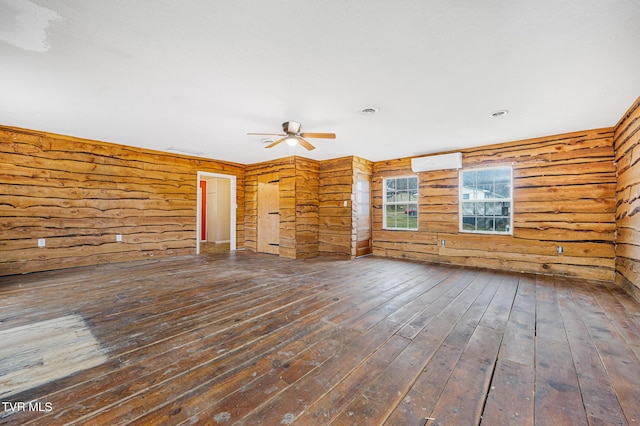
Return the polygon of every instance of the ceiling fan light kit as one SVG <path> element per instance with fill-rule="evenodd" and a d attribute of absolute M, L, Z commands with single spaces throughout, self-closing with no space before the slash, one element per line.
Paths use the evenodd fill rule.
<path fill-rule="evenodd" d="M 288 137 L 285 139 L 285 143 L 290 146 L 294 146 L 298 144 L 298 139 L 295 137 Z"/>
<path fill-rule="evenodd" d="M 273 136 L 279 136 L 282 138 L 272 142 L 264 148 L 271 148 L 279 144 L 284 141 L 288 145 L 292 147 L 299 144 L 308 150 L 312 150 L 316 148 L 304 138 L 336 139 L 336 135 L 333 133 L 301 133 L 301 124 L 293 121 L 290 121 L 282 123 L 283 133 L 281 134 L 267 133 L 248 133 L 248 135 Z"/>

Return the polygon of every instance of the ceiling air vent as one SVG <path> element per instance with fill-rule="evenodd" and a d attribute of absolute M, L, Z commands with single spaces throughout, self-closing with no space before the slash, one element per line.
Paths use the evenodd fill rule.
<path fill-rule="evenodd" d="M 375 107 L 365 107 L 359 112 L 364 115 L 372 115 L 378 112 L 379 110 L 379 108 Z"/>

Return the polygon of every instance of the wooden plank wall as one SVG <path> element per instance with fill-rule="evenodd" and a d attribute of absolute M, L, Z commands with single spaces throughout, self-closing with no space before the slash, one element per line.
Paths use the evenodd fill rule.
<path fill-rule="evenodd" d="M 356 234 L 357 206 L 354 202 L 358 172 L 371 176 L 373 164 L 371 161 L 355 156 L 349 156 L 320 162 L 319 185 L 319 212 L 320 224 L 318 240 L 318 250 L 320 254 L 342 257 L 353 259 L 356 255 Z"/>
<path fill-rule="evenodd" d="M 237 198 L 238 202 L 236 235 L 238 247 L 242 247 L 244 239 L 244 165 L 184 156 L 22 129 L 0 126 L 0 275 L 14 274 L 86 265 L 127 261 L 157 256 L 194 254 L 196 246 L 196 224 L 197 170 L 237 176 Z M 38 248 L 37 240 L 46 238 L 46 247 Z M 116 242 L 116 234 L 123 235 L 123 242 Z"/>
<path fill-rule="evenodd" d="M 296 258 L 309 258 L 316 257 L 318 253 L 319 211 L 319 163 L 318 161 L 297 157 L 295 164 L 295 175 L 296 197 L 295 226 Z"/>
<path fill-rule="evenodd" d="M 320 223 L 318 241 L 318 250 L 320 254 L 347 257 L 351 256 L 352 235 L 353 231 L 352 208 L 353 174 L 353 157 L 349 156 L 320 162 L 319 175 L 319 217 Z"/>
<path fill-rule="evenodd" d="M 382 181 L 384 177 L 414 175 L 410 168 L 410 158 L 376 162 L 373 168 L 373 247 L 375 255 L 415 259 L 463 265 L 606 280 L 613 280 L 615 264 L 614 253 L 616 172 L 613 160 L 613 128 L 606 128 L 462 150 L 464 168 L 504 165 L 512 165 L 514 172 L 514 236 L 497 236 L 462 233 L 458 232 L 458 172 L 454 170 L 419 173 L 419 231 L 388 231 L 382 229 Z M 557 246 L 563 246 L 564 254 L 557 254 Z"/>
<path fill-rule="evenodd" d="M 295 156 L 267 162 L 253 164 L 246 167 L 245 178 L 245 222 L 246 236 L 245 247 L 257 252 L 257 176 L 266 173 L 278 172 L 280 177 L 279 187 L 280 193 L 280 223 L 279 256 L 293 259 L 300 258 L 313 257 L 317 255 L 318 198 L 318 172 L 319 166 L 317 161 Z"/>
<path fill-rule="evenodd" d="M 295 196 L 295 186 L 291 186 L 292 182 L 290 178 L 295 172 L 293 161 L 288 158 L 284 159 L 285 158 L 266 163 L 259 163 L 246 166 L 245 171 L 245 214 L 244 218 L 245 228 L 245 248 L 249 249 L 253 251 L 257 251 L 257 202 L 258 176 L 264 174 L 278 172 L 283 174 L 280 176 L 285 178 L 280 182 L 279 189 L 281 193 L 280 198 L 280 209 L 287 208 Z M 290 234 L 284 236 L 288 239 L 292 238 Z M 281 226 L 280 233 L 280 237 L 283 238 Z"/>
<path fill-rule="evenodd" d="M 614 139 L 615 154 L 618 176 L 616 194 L 616 208 L 615 212 L 617 228 L 616 243 L 616 274 L 615 281 L 624 288 L 638 300 L 640 300 L 640 99 L 639 97 L 629 110 L 623 117 L 615 128 Z"/>
<path fill-rule="evenodd" d="M 358 175 L 365 175 L 369 177 L 369 181 L 370 185 L 373 174 L 373 162 L 359 157 L 354 156 L 352 161 L 353 167 L 353 182 L 351 196 L 352 201 L 356 199 L 356 184 L 358 179 Z M 357 231 L 358 213 L 357 204 L 355 201 L 352 206 L 352 212 L 351 243 L 351 259 L 355 258 L 357 253 Z"/>

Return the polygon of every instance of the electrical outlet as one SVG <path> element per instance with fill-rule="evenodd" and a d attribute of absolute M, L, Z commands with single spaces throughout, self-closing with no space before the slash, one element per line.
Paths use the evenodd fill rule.
<path fill-rule="evenodd" d="M 446 240 L 442 239 L 441 242 L 441 246 L 445 246 L 446 244 Z"/>
<path fill-rule="evenodd" d="M 344 200 L 343 205 L 345 207 L 347 207 L 348 203 L 347 200 Z"/>
<path fill-rule="evenodd" d="M 121 234 L 117 234 L 116 237 L 116 242 L 122 242 L 123 240 L 122 236 Z"/>
<path fill-rule="evenodd" d="M 38 247 L 45 247 L 46 245 L 46 240 L 43 238 L 39 239 L 38 240 Z"/>
<path fill-rule="evenodd" d="M 558 246 L 557 249 L 557 253 L 559 254 L 563 254 L 563 250 L 564 251 L 562 246 Z"/>

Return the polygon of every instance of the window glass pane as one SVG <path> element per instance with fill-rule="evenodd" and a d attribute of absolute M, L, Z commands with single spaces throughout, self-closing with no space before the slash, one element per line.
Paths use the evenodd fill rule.
<path fill-rule="evenodd" d="M 386 201 L 389 202 L 395 202 L 396 200 L 396 195 L 395 190 L 390 191 L 387 191 L 386 197 Z"/>
<path fill-rule="evenodd" d="M 408 217 L 408 224 L 407 228 L 410 229 L 417 229 L 417 219 L 418 221 L 417 215 L 412 215 Z"/>
<path fill-rule="evenodd" d="M 509 232 L 510 230 L 510 219 L 507 217 L 497 217 L 495 223 L 496 231 L 503 232 Z"/>
<path fill-rule="evenodd" d="M 510 216 L 511 212 L 509 211 L 511 211 L 510 206 L 511 208 L 511 203 L 509 202 L 502 202 L 501 204 L 500 202 L 501 208 L 501 210 L 500 215 L 505 216 Z"/>
<path fill-rule="evenodd" d="M 489 185 L 479 185 L 477 189 L 477 198 L 475 199 L 481 199 L 492 198 L 492 194 L 493 186 Z"/>
<path fill-rule="evenodd" d="M 415 191 L 413 192 L 417 192 L 418 186 L 417 177 L 413 177 L 415 178 L 409 178 L 409 182 L 408 189 L 413 190 Z"/>
<path fill-rule="evenodd" d="M 511 174 L 509 169 L 507 168 L 500 168 L 495 170 L 495 180 L 496 184 L 509 184 L 511 179 Z"/>
<path fill-rule="evenodd" d="M 486 186 L 492 186 L 494 183 L 494 171 L 492 170 L 482 170 L 477 172 L 477 185 L 479 186 L 483 185 Z"/>
<path fill-rule="evenodd" d="M 494 198 L 509 198 L 510 196 L 510 185 L 508 184 L 497 184 L 495 189 L 495 193 Z"/>
<path fill-rule="evenodd" d="M 394 205 L 387 205 L 386 208 L 386 227 L 395 228 L 396 226 L 396 206 Z"/>
<path fill-rule="evenodd" d="M 408 206 L 405 204 L 401 204 L 397 206 L 396 217 L 396 227 L 404 229 L 408 228 L 408 222 L 407 217 Z"/>
<path fill-rule="evenodd" d="M 486 204 L 486 215 L 494 215 L 492 216 L 501 215 L 502 213 L 502 203 L 494 202 L 489 202 L 487 203 Z"/>
<path fill-rule="evenodd" d="M 397 179 L 396 180 L 396 189 L 400 190 L 404 190 L 408 189 L 407 183 L 407 179 L 405 178 L 399 178 Z"/>
<path fill-rule="evenodd" d="M 477 189 L 474 187 L 463 188 L 467 193 L 468 197 L 468 199 L 472 200 L 476 200 L 479 199 Z"/>
<path fill-rule="evenodd" d="M 497 233 L 511 233 L 512 195 L 512 177 L 511 168 L 507 167 L 491 168 L 465 171 L 461 171 L 460 206 L 460 212 L 462 216 L 461 231 Z"/>
<path fill-rule="evenodd" d="M 393 229 L 417 229 L 418 203 L 418 181 L 417 177 L 401 177 L 399 178 L 391 178 L 385 180 L 385 186 L 386 196 L 384 202 L 385 215 L 384 228 Z"/>
<path fill-rule="evenodd" d="M 462 213 L 465 217 L 466 216 L 474 215 L 474 203 L 468 203 L 466 202 L 462 204 Z"/>
<path fill-rule="evenodd" d="M 477 216 L 476 221 L 477 230 L 482 231 L 492 231 L 493 229 L 493 218 L 483 217 L 478 217 Z"/>
<path fill-rule="evenodd" d="M 475 226 L 475 217 L 471 216 L 464 216 L 463 219 L 463 229 L 465 230 L 472 231 L 476 229 Z"/>
<path fill-rule="evenodd" d="M 387 179 L 386 182 L 386 186 L 388 190 L 395 190 L 396 188 L 396 180 L 394 179 Z"/>
<path fill-rule="evenodd" d="M 475 187 L 476 183 L 475 184 L 476 178 L 476 172 L 472 171 L 467 171 L 469 172 L 463 172 L 463 186 L 470 189 L 471 190 Z"/>

